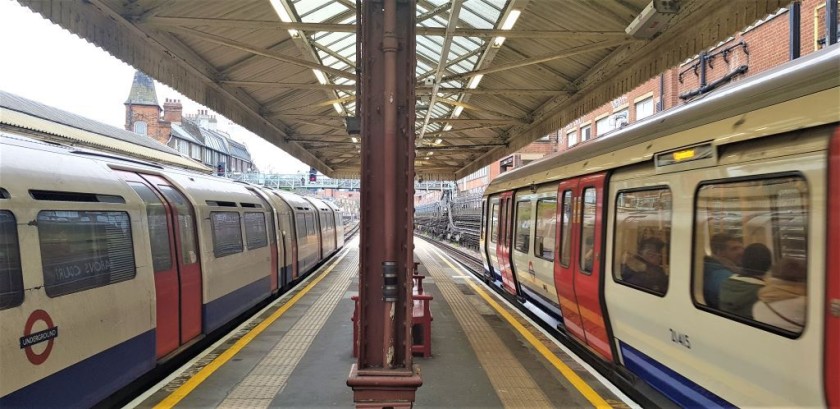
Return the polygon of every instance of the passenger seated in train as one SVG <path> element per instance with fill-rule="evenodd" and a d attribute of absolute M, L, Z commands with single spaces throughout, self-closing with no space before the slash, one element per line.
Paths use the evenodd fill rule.
<path fill-rule="evenodd" d="M 720 233 L 712 236 L 710 244 L 712 255 L 704 258 L 703 292 L 706 305 L 713 308 L 719 308 L 719 294 L 722 283 L 732 275 L 740 272 L 740 267 L 744 249 L 741 239 L 727 233 Z"/>
<path fill-rule="evenodd" d="M 772 263 L 772 254 L 765 244 L 757 243 L 752 243 L 744 249 L 741 272 L 731 276 L 722 283 L 720 291 L 720 309 L 752 320 L 752 309 L 758 299 L 758 292 L 765 284 L 764 278 Z"/>
<path fill-rule="evenodd" d="M 642 240 L 639 245 L 637 254 L 627 255 L 623 261 L 621 269 L 622 277 L 622 281 L 648 289 L 658 293 L 664 293 L 668 286 L 668 278 L 662 266 L 664 242 L 656 237 L 649 237 Z"/>
<path fill-rule="evenodd" d="M 800 333 L 804 329 L 806 309 L 806 285 L 807 281 L 806 270 L 806 265 L 803 260 L 787 257 L 782 259 L 771 268 L 771 277 L 766 280 L 766 285 L 758 291 L 758 302 L 753 306 L 752 313 L 754 319 L 792 332 Z"/>

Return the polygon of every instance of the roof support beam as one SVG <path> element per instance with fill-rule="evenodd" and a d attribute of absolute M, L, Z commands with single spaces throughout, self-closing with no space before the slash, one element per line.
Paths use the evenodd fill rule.
<path fill-rule="evenodd" d="M 275 51 L 253 47 L 244 43 L 236 41 L 212 34 L 188 28 L 167 27 L 167 31 L 192 36 L 213 43 L 237 49 L 257 55 L 283 62 L 311 69 L 318 69 L 326 73 L 350 79 L 355 79 L 355 73 L 347 72 L 324 66 L 320 64 L 284 55 Z"/>
<path fill-rule="evenodd" d="M 455 29 L 459 20 L 458 17 L 461 8 L 462 0 L 452 0 L 449 19 L 446 29 L 445 39 L 441 50 L 440 59 L 437 68 L 434 81 L 432 88 L 431 99 L 429 103 L 429 108 L 434 107 L 438 97 L 438 90 L 441 85 L 441 80 L 446 69 L 449 54 L 454 34 Z M 425 117 L 420 127 L 418 139 L 422 141 L 432 114 L 432 109 L 429 109 L 426 113 Z"/>
<path fill-rule="evenodd" d="M 322 90 L 353 91 L 356 89 L 355 85 L 348 85 L 326 84 L 327 85 L 308 83 L 287 83 L 277 82 L 255 81 L 246 81 L 224 80 L 218 83 L 241 87 L 254 87 L 263 88 L 267 87 L 278 88 L 299 89 Z"/>
<path fill-rule="evenodd" d="M 253 29 L 268 29 L 282 31 L 292 29 L 307 32 L 334 32 L 356 33 L 356 24 L 285 22 L 249 20 L 201 18 L 166 17 L 150 17 L 138 23 L 156 26 L 168 31 L 168 27 L 193 27 L 208 26 Z M 513 30 L 462 28 L 456 28 L 451 35 L 458 37 L 469 37 L 490 38 L 502 36 L 508 38 L 527 38 L 581 40 L 619 39 L 630 41 L 634 39 L 623 31 L 581 31 L 559 30 Z M 447 36 L 447 28 L 437 27 L 418 27 L 416 29 L 416 35 L 435 36 Z"/>
<path fill-rule="evenodd" d="M 554 53 L 530 58 L 516 62 L 507 64 L 497 65 L 490 68 L 486 68 L 473 71 L 444 78 L 444 80 L 452 80 L 482 74 L 484 75 L 523 67 L 569 57 L 606 48 L 614 48 L 626 43 L 624 40 L 607 40 L 599 42 L 571 48 L 561 53 Z"/>
<path fill-rule="evenodd" d="M 462 124 L 486 124 L 509 125 L 514 125 L 523 124 L 527 121 L 520 119 L 493 119 L 463 118 L 432 118 L 428 121 L 431 123 L 436 123 L 449 122 L 455 124 L 461 123 Z"/>

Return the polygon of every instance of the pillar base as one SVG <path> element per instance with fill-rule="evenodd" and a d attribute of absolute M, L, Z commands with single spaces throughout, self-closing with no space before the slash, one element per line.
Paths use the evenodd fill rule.
<path fill-rule="evenodd" d="M 354 392 L 355 409 L 372 409 L 393 408 L 408 409 L 412 408 L 416 391 L 422 384 L 419 366 L 413 364 L 412 371 L 362 371 L 358 371 L 357 364 L 353 364 L 347 382 Z"/>

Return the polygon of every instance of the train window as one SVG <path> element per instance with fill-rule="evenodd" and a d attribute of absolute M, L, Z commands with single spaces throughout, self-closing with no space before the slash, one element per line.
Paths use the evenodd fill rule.
<path fill-rule="evenodd" d="M 18 238 L 16 220 L 13 214 L 7 210 L 0 210 L 0 310 L 16 307 L 22 303 L 24 297 L 23 292 L 22 273 Z"/>
<path fill-rule="evenodd" d="M 37 217 L 37 222 L 46 294 L 51 298 L 103 286 L 131 279 L 135 276 L 135 266 L 130 219 L 126 212 L 100 211 L 40 211 Z"/>
<path fill-rule="evenodd" d="M 182 264 L 192 264 L 198 262 L 198 257 L 197 246 L 195 236 L 195 228 L 194 217 L 191 205 L 184 195 L 167 185 L 158 185 L 158 189 L 175 209 L 177 214 L 179 242 L 180 245 Z"/>
<path fill-rule="evenodd" d="M 572 200 L 572 190 L 564 190 L 562 197 L 562 218 L 560 222 L 561 245 L 560 248 L 560 262 L 562 266 L 569 267 L 571 258 L 571 233 L 572 209 L 573 205 Z"/>
<path fill-rule="evenodd" d="M 295 219 L 296 235 L 298 238 L 302 238 L 306 236 L 306 226 L 305 217 L 303 213 L 299 213 L 295 215 Z"/>
<path fill-rule="evenodd" d="M 693 294 L 696 302 L 705 309 L 733 319 L 792 336 L 800 334 L 804 328 L 807 305 L 808 187 L 804 178 L 796 174 L 762 179 L 725 181 L 705 183 L 700 186 L 696 198 Z"/>
<path fill-rule="evenodd" d="M 491 217 L 491 224 L 490 241 L 495 244 L 497 241 L 499 218 L 499 204 L 497 203 L 492 204 Z"/>
<path fill-rule="evenodd" d="M 264 212 L 246 212 L 244 215 L 244 222 L 246 238 L 247 248 L 251 250 L 267 246 L 267 234 L 265 216 Z"/>
<path fill-rule="evenodd" d="M 516 209 L 516 231 L 514 247 L 517 251 L 525 253 L 529 252 L 529 247 L 531 228 L 531 206 L 531 201 L 518 201 Z"/>
<path fill-rule="evenodd" d="M 127 182 L 129 186 L 137 192 L 146 205 L 146 209 L 149 226 L 148 230 L 153 262 L 153 267 L 155 272 L 166 271 L 170 269 L 172 265 L 171 253 L 166 210 L 157 195 L 155 195 L 149 187 L 144 184 L 136 182 Z"/>
<path fill-rule="evenodd" d="M 233 254 L 239 253 L 243 251 L 242 235 L 240 223 L 240 214 L 237 212 L 210 212 L 212 228 L 212 232 L 214 252 L 214 256 L 218 258 Z"/>
<path fill-rule="evenodd" d="M 312 213 L 308 213 L 305 215 L 306 223 L 306 234 L 309 235 L 315 235 L 316 233 L 316 227 L 314 215 Z"/>
<path fill-rule="evenodd" d="M 0 188 L 0 199 L 10 199 L 10 195 L 8 191 L 6 189 L 2 188 Z"/>
<path fill-rule="evenodd" d="M 581 227 L 580 268 L 581 272 L 591 274 L 593 265 L 595 244 L 594 244 L 597 194 L 595 187 L 589 187 L 584 189 L 583 194 L 583 198 Z"/>
<path fill-rule="evenodd" d="M 540 258 L 550 261 L 554 260 L 555 231 L 556 225 L 556 215 L 557 201 L 553 197 L 552 199 L 542 199 L 537 201 L 536 233 L 534 251 L 534 255 Z"/>
<path fill-rule="evenodd" d="M 669 280 L 669 247 L 671 234 L 672 202 L 672 192 L 666 187 L 638 190 L 625 190 L 618 193 L 616 201 L 615 237 L 613 258 L 615 265 L 613 271 L 614 281 L 661 296 L 667 292 Z"/>

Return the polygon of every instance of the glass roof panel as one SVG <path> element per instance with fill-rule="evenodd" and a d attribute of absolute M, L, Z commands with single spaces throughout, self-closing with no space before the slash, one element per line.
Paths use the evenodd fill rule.
<path fill-rule="evenodd" d="M 320 23 L 328 20 L 343 12 L 349 10 L 345 7 L 337 2 L 331 2 L 324 7 L 315 9 L 309 14 L 305 15 L 301 14 L 301 20 L 304 22 Z"/>

